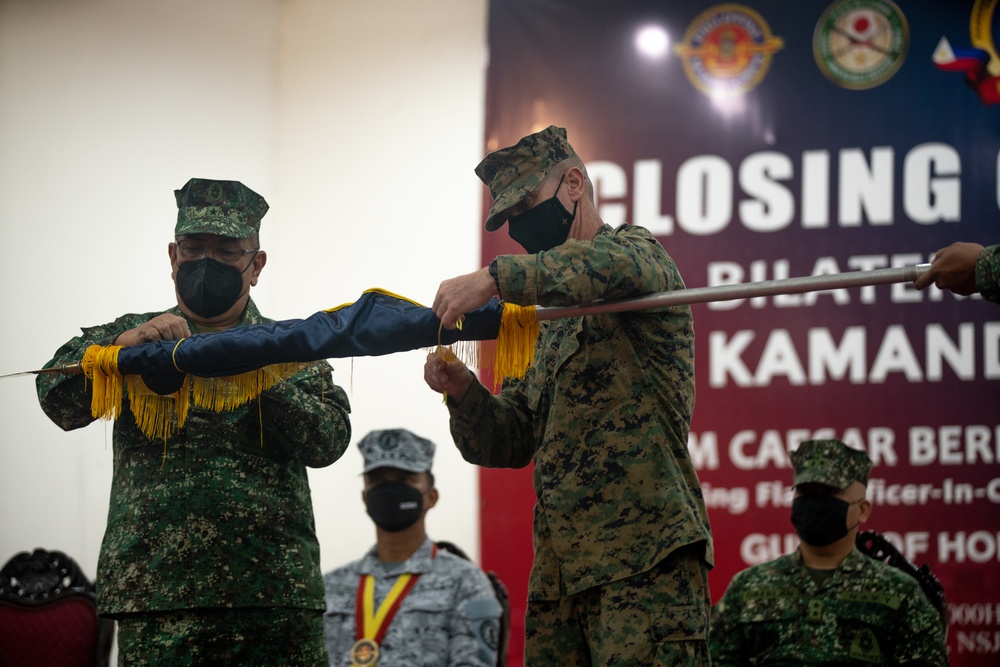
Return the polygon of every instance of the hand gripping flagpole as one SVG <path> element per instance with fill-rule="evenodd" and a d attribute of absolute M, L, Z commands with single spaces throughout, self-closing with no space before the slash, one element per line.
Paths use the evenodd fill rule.
<path fill-rule="evenodd" d="M 666 292 L 658 292 L 621 300 L 596 301 L 578 306 L 558 307 L 536 307 L 535 312 L 537 321 L 602 313 L 621 312 L 654 308 L 787 294 L 794 294 L 862 286 L 911 282 L 931 268 L 929 263 L 899 267 L 753 282 L 675 290 Z"/>

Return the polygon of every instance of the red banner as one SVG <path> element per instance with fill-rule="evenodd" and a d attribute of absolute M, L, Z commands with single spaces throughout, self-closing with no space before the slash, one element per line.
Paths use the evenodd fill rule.
<path fill-rule="evenodd" d="M 996 67 L 994 2 L 907 2 L 903 8 L 886 0 L 838 0 L 828 4 L 773 2 L 733 3 L 569 0 L 507 0 L 490 5 L 485 152 L 508 145 L 551 124 L 563 126 L 593 179 L 602 217 L 608 224 L 636 223 L 653 231 L 676 261 L 689 288 L 916 264 L 955 240 L 1000 243 L 1000 105 L 991 104 L 957 72 L 940 68 L 933 58 L 943 38 L 995 54 L 982 65 L 983 79 Z M 695 305 L 697 397 L 689 444 L 703 486 L 716 544 L 716 565 L 710 579 L 713 602 L 722 595 L 733 573 L 795 549 L 797 542 L 790 522 L 791 476 L 787 453 L 805 439 L 835 437 L 866 451 L 875 463 L 867 493 L 875 508 L 866 527 L 884 534 L 916 565 L 928 564 L 943 584 L 950 606 L 949 649 L 952 665 L 995 665 L 1000 652 L 1000 305 L 903 284 Z M 533 506 L 530 471 L 482 471 L 483 564 L 507 581 L 514 604 L 511 664 L 520 664 Z M 500 253 L 520 252 L 503 230 L 483 236 L 483 265 Z"/>

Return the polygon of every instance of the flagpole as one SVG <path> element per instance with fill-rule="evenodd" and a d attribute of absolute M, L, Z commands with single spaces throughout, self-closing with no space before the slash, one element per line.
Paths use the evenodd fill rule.
<path fill-rule="evenodd" d="M 911 282 L 931 268 L 929 264 L 919 264 L 900 267 L 754 282 L 658 292 L 621 300 L 597 301 L 577 306 L 563 307 L 535 307 L 535 317 L 537 321 L 610 312 L 618 312 L 785 294 L 792 294 L 871 285 Z M 0 375 L 0 379 L 21 375 L 57 373 L 69 374 L 81 372 L 80 362 L 45 369 Z"/>
<path fill-rule="evenodd" d="M 601 313 L 620 312 L 653 308 L 787 294 L 792 294 L 862 286 L 911 282 L 931 268 L 929 263 L 914 265 L 832 274 L 695 288 L 653 293 L 631 298 L 611 301 L 597 301 L 578 306 L 560 307 L 536 307 L 535 312 L 537 321 Z"/>

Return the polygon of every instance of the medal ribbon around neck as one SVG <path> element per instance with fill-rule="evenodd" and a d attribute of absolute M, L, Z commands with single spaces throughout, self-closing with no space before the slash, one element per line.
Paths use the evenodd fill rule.
<path fill-rule="evenodd" d="M 421 574 L 406 573 L 400 576 L 393 585 L 385 599 L 376 611 L 374 601 L 375 576 L 369 574 L 360 576 L 356 600 L 356 640 L 360 641 L 365 639 L 373 641 L 377 649 L 381 643 L 394 617 L 405 598 L 416 584 Z M 432 547 L 432 561 L 437 554 L 437 544 Z"/>

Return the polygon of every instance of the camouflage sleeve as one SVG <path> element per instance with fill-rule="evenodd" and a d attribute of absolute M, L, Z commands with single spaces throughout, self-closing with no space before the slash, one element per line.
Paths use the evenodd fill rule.
<path fill-rule="evenodd" d="M 41 408 L 56 425 L 67 431 L 83 427 L 95 420 L 91 415 L 91 394 L 83 376 L 79 374 L 39 374 L 36 379 L 36 390 Z M 44 369 L 80 361 L 86 349 L 92 345 L 109 345 L 122 333 L 154 317 L 158 313 L 148 313 L 141 315 L 125 315 L 109 324 L 81 329 L 82 333 L 59 348 L 52 359 L 44 365 Z"/>
<path fill-rule="evenodd" d="M 995 303 L 1000 303 L 1000 245 L 993 245 L 985 248 L 980 254 L 975 267 L 975 274 L 976 288 L 985 299 Z"/>
<path fill-rule="evenodd" d="M 530 369 L 525 380 L 511 382 L 500 396 L 494 396 L 478 381 L 474 382 L 461 404 L 454 404 L 449 400 L 450 426 L 454 442 L 465 460 L 476 465 L 492 468 L 523 468 L 531 462 L 536 446 L 536 439 L 525 393 L 522 389 L 535 373 Z"/>
<path fill-rule="evenodd" d="M 622 298 L 646 293 L 683 288 L 683 283 L 674 263 L 662 246 L 648 231 L 639 227 L 623 227 L 612 233 L 600 233 L 590 241 L 571 240 L 551 250 L 533 255 L 502 255 L 497 258 L 498 275 L 504 300 L 521 305 L 536 305 L 553 307 L 577 305 L 599 299 Z"/>
<path fill-rule="evenodd" d="M 949 664 L 941 618 L 915 580 L 909 579 L 907 583 L 909 589 L 899 615 L 901 622 L 895 637 L 896 643 L 892 657 L 892 664 L 925 667 L 945 667 Z"/>
<path fill-rule="evenodd" d="M 499 638 L 499 626 L 502 610 L 487 576 L 480 570 L 476 569 L 461 578 L 456 594 L 455 605 L 456 612 L 452 616 L 452 626 L 449 630 L 451 638 L 448 652 L 449 658 L 448 664 L 452 666 L 491 667 L 496 664 Z"/>
<path fill-rule="evenodd" d="M 742 632 L 739 626 L 741 590 L 740 577 L 739 572 L 732 580 L 723 596 L 712 609 L 710 626 L 709 647 L 713 667 L 733 667 L 746 664 L 746 651 L 742 644 Z"/>
<path fill-rule="evenodd" d="M 332 382 L 332 370 L 327 362 L 319 362 L 261 394 L 261 407 L 266 440 L 281 448 L 291 459 L 309 467 L 320 468 L 330 465 L 341 457 L 350 442 L 351 432 L 349 400 L 344 390 Z"/>

